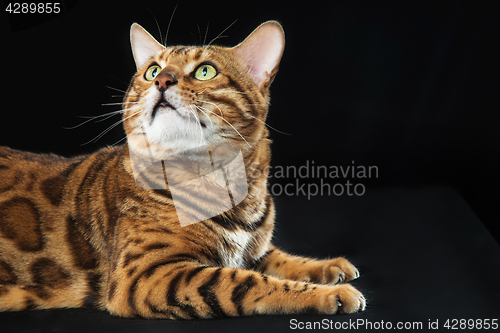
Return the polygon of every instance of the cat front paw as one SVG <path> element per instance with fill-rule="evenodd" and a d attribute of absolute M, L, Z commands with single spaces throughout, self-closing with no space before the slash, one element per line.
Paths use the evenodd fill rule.
<path fill-rule="evenodd" d="M 362 293 L 348 283 L 334 286 L 326 287 L 329 289 L 322 292 L 319 303 L 320 308 L 318 310 L 327 314 L 334 314 L 338 313 L 349 314 L 365 310 L 366 306 L 366 300 Z"/>
<path fill-rule="evenodd" d="M 325 283 L 341 283 L 353 280 L 359 278 L 360 274 L 357 268 L 346 259 L 342 257 L 338 257 L 338 258 L 327 260 L 323 262 L 324 264 L 325 275 L 327 282 Z"/>
<path fill-rule="evenodd" d="M 355 266 L 350 263 L 347 259 L 341 257 L 333 259 L 320 261 L 304 261 L 301 268 L 293 278 L 293 279 L 302 281 L 325 284 L 337 284 L 342 283 L 356 279 L 360 276 L 359 272 Z"/>

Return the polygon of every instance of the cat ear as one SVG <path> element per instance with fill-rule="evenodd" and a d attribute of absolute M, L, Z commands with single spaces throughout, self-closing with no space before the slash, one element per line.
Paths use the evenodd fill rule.
<path fill-rule="evenodd" d="M 284 33 L 281 25 L 275 21 L 269 21 L 262 24 L 258 27 L 241 43 L 232 49 L 237 58 L 246 65 L 254 81 L 261 91 L 272 83 L 278 71 L 279 65 L 284 49 L 285 42 Z"/>
<path fill-rule="evenodd" d="M 131 26 L 130 37 L 133 55 L 136 65 L 138 69 L 144 65 L 146 61 L 159 52 L 165 48 L 153 38 L 143 27 L 136 23 Z"/>

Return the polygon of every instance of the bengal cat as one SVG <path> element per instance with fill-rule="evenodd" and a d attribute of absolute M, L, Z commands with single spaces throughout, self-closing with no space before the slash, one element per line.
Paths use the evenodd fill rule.
<path fill-rule="evenodd" d="M 188 319 L 261 314 L 294 314 L 311 312 L 324 314 L 353 313 L 365 309 L 365 299 L 359 291 L 345 282 L 359 277 L 358 270 L 344 258 L 318 260 L 290 255 L 271 245 L 275 211 L 267 186 L 266 168 L 270 160 L 270 142 L 265 124 L 269 102 L 269 87 L 276 75 L 284 48 L 284 31 L 279 23 L 271 20 L 261 25 L 240 44 L 231 48 L 211 45 L 199 46 L 163 46 L 138 24 L 131 26 L 131 45 L 137 68 L 123 102 L 123 123 L 127 136 L 127 145 L 104 148 L 87 156 L 65 158 L 50 154 L 36 154 L 0 147 L 0 311 L 55 308 L 92 307 L 125 317 Z M 189 166 L 178 164 L 176 158 L 184 155 L 196 166 L 201 140 L 211 157 L 225 154 L 225 143 L 237 147 L 244 164 L 248 187 L 239 203 L 230 195 L 233 205 L 226 211 L 202 220 L 198 212 L 212 210 L 212 200 L 204 194 L 215 182 L 202 174 L 200 186 L 179 189 L 180 200 L 173 200 L 171 186 L 165 185 L 166 165 L 176 174 L 190 176 Z M 142 161 L 161 161 L 159 170 L 140 169 Z M 181 214 L 193 215 L 198 221 L 180 225 Z M 140 179 L 149 186 L 138 186 Z"/>

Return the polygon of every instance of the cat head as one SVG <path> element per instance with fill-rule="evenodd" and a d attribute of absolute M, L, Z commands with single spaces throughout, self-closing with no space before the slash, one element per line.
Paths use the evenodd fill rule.
<path fill-rule="evenodd" d="M 124 127 L 127 134 L 129 149 L 138 155 L 152 157 L 157 160 L 167 159 L 171 156 L 203 146 L 216 147 L 227 143 L 236 144 L 241 150 L 244 156 L 248 156 L 268 134 L 265 125 L 269 100 L 269 86 L 275 77 L 284 48 L 284 33 L 280 24 L 274 21 L 269 21 L 259 26 L 241 43 L 233 47 L 225 47 L 212 45 L 200 46 L 163 46 L 138 24 L 133 24 L 131 28 L 131 44 L 137 71 L 132 80 L 124 100 Z"/>

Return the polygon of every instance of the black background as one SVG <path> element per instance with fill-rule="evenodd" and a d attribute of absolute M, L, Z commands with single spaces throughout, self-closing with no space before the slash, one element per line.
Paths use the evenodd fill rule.
<path fill-rule="evenodd" d="M 119 125 L 97 141 L 87 143 L 118 121 L 118 117 L 69 129 L 90 117 L 117 110 L 121 107 L 101 105 L 121 101 L 119 90 L 125 90 L 135 69 L 129 43 L 129 27 L 136 21 L 158 38 L 166 33 L 174 8 L 167 44 L 198 44 L 208 42 L 237 20 L 215 43 L 232 46 L 240 42 L 259 24 L 272 18 L 281 22 L 286 33 L 286 45 L 278 76 L 273 84 L 269 124 L 281 132 L 273 131 L 273 166 L 302 166 L 311 161 L 324 166 L 375 165 L 379 170 L 379 178 L 356 180 L 366 185 L 366 196 L 318 197 L 313 198 L 277 196 L 278 211 L 276 244 L 292 252 L 317 257 L 345 254 L 359 267 L 363 277 L 354 284 L 366 294 L 370 304 L 366 313 L 335 319 L 413 320 L 498 317 L 498 247 L 482 229 L 482 222 L 499 241 L 500 233 L 495 228 L 500 220 L 498 188 L 500 184 L 500 124 L 498 24 L 499 11 L 494 1 L 253 1 L 246 3 L 215 1 L 136 1 L 132 2 L 62 1 L 61 15 L 8 15 L 2 10 L 0 17 L 2 80 L 0 130 L 0 145 L 38 152 L 53 152 L 69 156 L 91 152 L 124 139 L 124 133 Z M 124 320 L 91 310 L 54 310 L 0 314 L 3 324 L 27 332 L 50 326 L 55 331 L 114 330 L 152 332 L 167 330 L 208 331 L 271 329 L 284 330 L 289 317 L 255 317 L 215 321 L 182 323 Z M 272 184 L 287 184 L 295 179 L 271 179 Z M 305 183 L 316 183 L 319 179 L 305 179 Z M 332 184 L 346 179 L 330 179 Z M 303 320 L 319 319 L 305 316 Z"/>
<path fill-rule="evenodd" d="M 0 144 L 38 152 L 54 152 L 68 156 L 91 152 L 103 146 L 116 143 L 125 137 L 120 125 L 95 142 L 87 143 L 116 122 L 118 117 L 69 129 L 87 120 L 78 116 L 95 116 L 121 108 L 101 105 L 120 101 L 120 92 L 106 87 L 125 90 L 135 69 L 129 43 L 129 28 L 132 22 L 139 22 L 157 38 L 166 33 L 174 9 L 167 44 L 197 44 L 210 41 L 237 20 L 215 43 L 231 46 L 238 43 L 263 21 L 274 19 L 282 23 L 286 34 L 286 46 L 279 73 L 272 87 L 272 104 L 268 123 L 281 132 L 273 131 L 273 166 L 305 165 L 307 161 L 326 166 L 376 165 L 380 177 L 362 180 L 369 187 L 392 186 L 421 186 L 425 184 L 446 184 L 456 188 L 498 240 L 500 236 L 495 227 L 500 218 L 498 188 L 500 184 L 500 114 L 499 89 L 498 7 L 496 1 L 311 1 L 253 1 L 244 3 L 209 1 L 131 1 L 125 2 L 63 1 L 60 15 L 20 14 L 3 15 L 0 31 L 2 35 L 2 116 L 0 122 Z M 274 179 L 274 183 L 290 180 Z"/>

